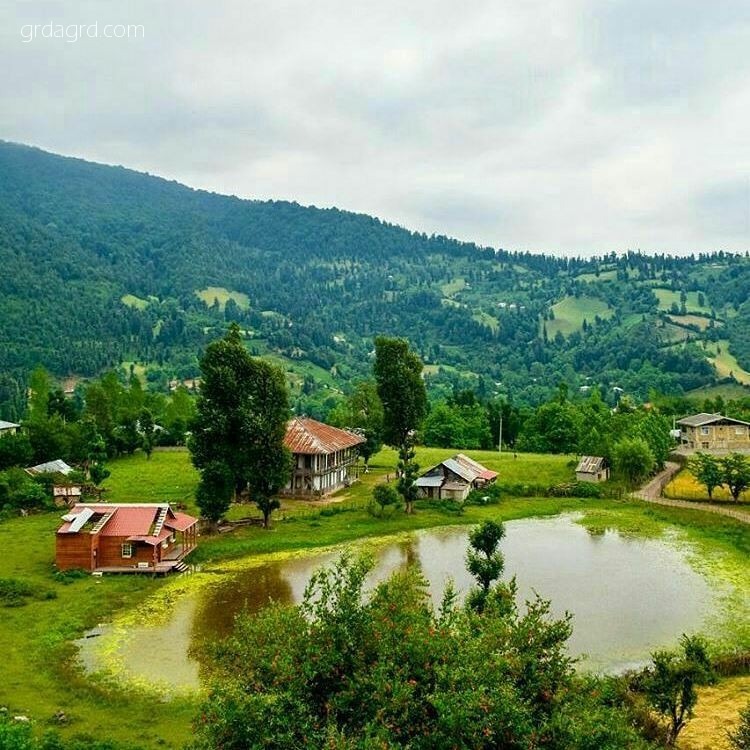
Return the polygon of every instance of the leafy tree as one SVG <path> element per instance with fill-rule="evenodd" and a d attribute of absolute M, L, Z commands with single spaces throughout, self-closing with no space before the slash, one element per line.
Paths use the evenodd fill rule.
<path fill-rule="evenodd" d="M 615 469 L 631 487 L 636 486 L 653 471 L 655 464 L 654 456 L 647 442 L 641 437 L 623 439 L 616 443 L 613 450 L 613 461 Z"/>
<path fill-rule="evenodd" d="M 728 733 L 728 739 L 733 750 L 750 750 L 750 703 L 740 713 L 740 720 L 739 725 L 736 730 Z"/>
<path fill-rule="evenodd" d="M 289 479 L 291 468 L 291 456 L 283 444 L 289 413 L 288 392 L 283 372 L 267 362 L 251 357 L 243 345 L 238 326 L 233 323 L 224 338 L 209 345 L 201 361 L 202 381 L 193 433 L 189 444 L 193 463 L 202 472 L 211 464 L 217 474 L 216 464 L 222 464 L 232 479 L 235 496 L 247 489 L 263 514 L 264 524 L 268 528 L 271 512 L 279 506 L 276 495 Z"/>
<path fill-rule="evenodd" d="M 641 437 L 648 443 L 655 460 L 657 470 L 663 469 L 666 461 L 674 446 L 674 442 L 670 434 L 670 422 L 666 417 L 655 413 L 649 413 L 637 422 L 632 435 Z"/>
<path fill-rule="evenodd" d="M 428 446 L 445 447 L 463 446 L 464 440 L 464 425 L 458 410 L 450 406 L 444 401 L 433 406 L 424 421 L 422 432 L 423 443 Z"/>
<path fill-rule="evenodd" d="M 234 488 L 234 479 L 229 469 L 225 463 L 218 461 L 206 464 L 201 471 L 201 477 L 196 492 L 196 502 L 202 514 L 213 526 L 222 518 L 230 507 Z"/>
<path fill-rule="evenodd" d="M 535 598 L 520 612 L 511 596 L 501 606 L 490 596 L 484 615 L 456 606 L 454 594 L 449 593 L 436 613 L 430 605 L 425 582 L 414 568 L 396 574 L 365 597 L 368 563 L 345 556 L 332 566 L 314 573 L 301 606 L 272 606 L 253 616 L 240 616 L 231 637 L 210 649 L 217 673 L 200 710 L 192 750 L 243 750 L 250 747 L 361 750 L 384 747 L 423 750 L 458 747 L 473 750 L 544 748 L 548 750 L 637 750 L 646 746 L 636 736 L 626 711 L 605 702 L 596 686 L 577 676 L 564 647 L 571 632 L 569 619 L 552 620 L 548 603 Z"/>
<path fill-rule="evenodd" d="M 470 547 L 467 553 L 467 569 L 477 581 L 479 588 L 470 594 L 468 600 L 469 606 L 478 612 L 483 612 L 492 585 L 502 574 L 504 567 L 504 559 L 502 554 L 498 549 L 500 542 L 505 537 L 505 529 L 503 524 L 488 520 L 472 530 L 469 535 L 469 541 Z"/>
<path fill-rule="evenodd" d="M 750 486 L 750 462 L 746 456 L 738 453 L 733 453 L 720 460 L 722 483 L 727 485 L 734 501 L 738 502 L 741 494 Z"/>
<path fill-rule="evenodd" d="M 15 466 L 25 467 L 31 463 L 33 456 L 33 449 L 28 436 L 23 433 L 18 433 L 0 438 L 0 471 Z"/>
<path fill-rule="evenodd" d="M 720 487 L 724 481 L 724 477 L 722 465 L 717 458 L 711 455 L 699 452 L 689 459 L 689 469 L 698 482 L 705 486 L 710 500 L 713 498 L 713 492 L 716 487 Z"/>
<path fill-rule="evenodd" d="M 417 490 L 414 484 L 420 469 L 414 460 L 415 454 L 414 449 L 415 433 L 424 418 L 427 404 L 425 386 L 421 375 L 423 364 L 417 355 L 410 350 L 407 342 L 403 339 L 378 337 L 375 342 L 375 354 L 374 373 L 379 397 L 383 406 L 383 440 L 398 450 L 398 467 L 399 473 L 398 490 L 404 499 L 407 513 L 412 513 Z"/>
<path fill-rule="evenodd" d="M 693 710 L 698 700 L 696 687 L 713 682 L 715 677 L 707 652 L 705 643 L 700 637 L 683 635 L 680 644 L 680 652 L 659 651 L 652 654 L 652 665 L 643 678 L 642 685 L 647 699 L 655 711 L 668 721 L 667 745 L 674 746 L 681 731 L 693 715 Z"/>
<path fill-rule="evenodd" d="M 142 448 L 148 459 L 150 459 L 154 447 L 155 437 L 155 424 L 153 415 L 149 409 L 145 408 L 141 410 L 138 422 L 140 429 L 142 444 Z"/>
<path fill-rule="evenodd" d="M 329 416 L 329 422 L 336 426 L 359 430 L 365 439 L 365 443 L 359 446 L 359 453 L 362 457 L 367 471 L 370 458 L 382 448 L 383 418 L 383 406 L 378 395 L 376 383 L 369 381 L 361 381 L 355 386 L 354 390 Z"/>
<path fill-rule="evenodd" d="M 373 500 L 379 507 L 380 514 L 384 513 L 386 508 L 393 507 L 399 503 L 401 498 L 399 492 L 393 486 L 383 483 L 375 486 L 373 490 Z"/>

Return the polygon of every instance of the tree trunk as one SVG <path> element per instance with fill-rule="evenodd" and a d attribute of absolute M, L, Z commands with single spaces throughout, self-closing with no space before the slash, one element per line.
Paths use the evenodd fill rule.
<path fill-rule="evenodd" d="M 266 529 L 270 529 L 270 514 L 271 516 L 270 510 L 263 510 L 263 527 Z"/>

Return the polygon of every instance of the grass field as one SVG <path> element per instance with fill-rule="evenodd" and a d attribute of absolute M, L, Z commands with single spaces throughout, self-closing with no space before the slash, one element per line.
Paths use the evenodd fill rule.
<path fill-rule="evenodd" d="M 568 335 L 582 328 L 584 319 L 592 323 L 597 315 L 601 318 L 610 318 L 614 311 L 601 299 L 593 297 L 578 297 L 568 296 L 551 307 L 556 318 L 546 322 L 548 337 L 553 337 L 558 331 L 564 335 Z"/>
<path fill-rule="evenodd" d="M 617 270 L 608 270 L 606 271 L 601 271 L 598 276 L 594 273 L 584 273 L 576 277 L 576 280 L 588 283 L 599 281 L 611 281 L 617 278 Z"/>
<path fill-rule="evenodd" d="M 699 483 L 691 473 L 687 470 L 683 470 L 677 474 L 671 482 L 665 487 L 664 492 L 665 496 L 670 498 L 698 500 L 703 500 L 708 501 L 708 496 L 705 487 Z M 713 500 L 718 500 L 732 501 L 731 493 L 724 487 L 714 488 L 713 495 Z M 746 491 L 740 495 L 740 503 L 750 502 L 750 491 Z"/>
<path fill-rule="evenodd" d="M 750 385 L 750 372 L 744 370 L 733 355 L 729 352 L 729 340 L 723 339 L 716 342 L 707 342 L 707 349 L 710 354 L 709 358 L 714 365 L 716 369 L 718 377 L 722 378 L 732 376 L 740 383 L 744 385 Z"/>
<path fill-rule="evenodd" d="M 143 299 L 131 294 L 126 294 L 121 297 L 121 302 L 127 306 L 141 310 L 145 310 L 149 303 L 148 300 Z"/>
<path fill-rule="evenodd" d="M 662 288 L 654 288 L 653 290 L 658 300 L 658 306 L 660 310 L 670 311 L 672 304 L 676 304 L 678 309 L 681 307 L 680 292 Z M 686 309 L 688 313 L 694 312 L 710 314 L 710 307 L 707 303 L 707 299 L 704 298 L 704 305 L 699 304 L 697 291 L 686 292 Z"/>
<path fill-rule="evenodd" d="M 689 391 L 686 395 L 689 398 L 695 398 L 704 399 L 709 398 L 713 399 L 720 396 L 726 400 L 730 400 L 744 398 L 750 396 L 750 389 L 737 383 L 724 383 L 711 386 L 707 386 Z"/>
<path fill-rule="evenodd" d="M 185 504 L 191 511 L 195 511 L 194 494 L 198 481 L 198 474 L 191 463 L 187 449 L 177 450 L 157 450 L 149 461 L 141 451 L 112 461 L 107 465 L 112 475 L 103 482 L 106 500 L 110 502 L 165 502 Z"/>
<path fill-rule="evenodd" d="M 190 722 L 196 707 L 191 699 L 156 700 L 135 688 L 103 683 L 84 675 L 76 663 L 74 640 L 90 628 L 139 603 L 145 597 L 157 592 L 164 582 L 144 576 L 81 577 L 65 583 L 54 577 L 54 530 L 58 526 L 60 511 L 0 522 L 0 577 L 18 578 L 31 584 L 40 595 L 21 607 L 0 610 L 0 642 L 4 643 L 3 678 L 0 682 L 0 703 L 14 713 L 30 715 L 40 733 L 54 726 L 67 736 L 85 734 L 141 744 L 150 750 L 165 747 L 182 747 L 190 737 Z M 441 525 L 470 524 L 492 517 L 500 520 L 556 514 L 563 511 L 584 511 L 587 525 L 593 532 L 613 527 L 627 534 L 654 535 L 671 524 L 693 534 L 702 559 L 709 561 L 722 554 L 719 572 L 733 580 L 747 581 L 747 570 L 733 560 L 747 561 L 750 551 L 750 528 L 710 514 L 607 500 L 504 497 L 499 505 L 458 510 L 424 506 L 412 517 L 399 512 L 386 519 L 375 518 L 362 508 L 375 484 L 395 472 L 396 454 L 388 448 L 373 457 L 370 473 L 342 494 L 340 505 L 284 502 L 284 508 L 269 532 L 254 526 L 238 528 L 232 533 L 201 537 L 193 560 L 205 564 L 247 556 L 309 549 Z M 107 481 L 108 499 L 126 502 L 168 500 L 194 506 L 192 495 L 197 479 L 186 451 L 156 451 L 150 461 L 140 454 L 110 462 L 111 476 Z M 500 473 L 499 483 L 553 484 L 573 477 L 572 457 L 472 451 L 466 453 Z M 447 449 L 419 448 L 416 457 L 423 469 L 456 452 Z M 56 711 L 65 711 L 70 722 L 58 728 L 53 718 Z M 251 508 L 241 506 L 242 515 Z"/>
<path fill-rule="evenodd" d="M 444 283 L 440 287 L 442 294 L 446 297 L 451 297 L 465 288 L 466 282 L 464 278 L 458 277 L 449 282 Z"/>
<path fill-rule="evenodd" d="M 678 325 L 691 326 L 697 326 L 701 331 L 706 330 L 709 326 L 710 318 L 697 315 L 669 315 L 668 318 Z"/>
<path fill-rule="evenodd" d="M 214 300 L 218 300 L 219 306 L 222 311 L 230 298 L 243 310 L 249 308 L 249 299 L 246 294 L 221 287 L 208 287 L 202 290 L 198 290 L 194 293 L 208 306 L 213 305 Z"/>
<path fill-rule="evenodd" d="M 472 317 L 475 321 L 489 328 L 494 332 L 499 331 L 499 321 L 494 317 L 483 311 L 473 313 Z"/>

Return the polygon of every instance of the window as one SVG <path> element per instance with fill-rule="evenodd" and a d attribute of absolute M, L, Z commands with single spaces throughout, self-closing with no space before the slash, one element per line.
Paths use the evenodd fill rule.
<path fill-rule="evenodd" d="M 745 433 L 745 428 L 743 427 L 737 426 L 739 427 L 735 427 L 735 434 L 738 435 L 744 435 Z"/>
<path fill-rule="evenodd" d="M 133 558 L 134 545 L 131 543 L 123 543 L 121 546 L 121 554 L 122 558 Z"/>
<path fill-rule="evenodd" d="M 709 433 L 709 428 L 704 426 L 705 427 L 701 427 L 701 434 L 704 435 L 708 435 Z"/>

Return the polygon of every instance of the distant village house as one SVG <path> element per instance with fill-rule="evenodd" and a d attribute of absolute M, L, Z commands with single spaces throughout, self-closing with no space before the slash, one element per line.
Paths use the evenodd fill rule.
<path fill-rule="evenodd" d="M 26 468 L 26 472 L 33 476 L 44 474 L 49 474 L 65 476 L 69 475 L 74 469 L 64 461 L 60 459 L 58 459 Z"/>
<path fill-rule="evenodd" d="M 467 456 L 459 453 L 431 468 L 415 481 L 421 498 L 446 499 L 464 501 L 472 489 L 478 489 L 494 482 L 498 476 L 497 472 L 488 469 Z"/>
<path fill-rule="evenodd" d="M 750 451 L 750 423 L 718 414 L 701 413 L 676 421 L 680 428 L 680 441 L 682 446 L 688 450 L 725 452 L 726 451 Z"/>
<path fill-rule="evenodd" d="M 12 435 L 17 433 L 20 428 L 19 424 L 14 423 L 2 420 L 0 420 L 0 438 L 6 436 Z"/>
<path fill-rule="evenodd" d="M 582 456 L 576 468 L 576 477 L 577 481 L 588 482 L 600 482 L 608 480 L 610 476 L 610 468 L 608 462 L 604 457 L 596 456 Z"/>
<path fill-rule="evenodd" d="M 365 442 L 364 438 L 352 431 L 336 428 L 306 417 L 299 417 L 291 420 L 288 425 L 284 443 L 293 454 L 293 468 L 291 478 L 281 494 L 296 496 L 320 496 L 328 494 L 348 485 L 356 477 L 354 471 L 358 457 L 358 447 Z"/>
<path fill-rule="evenodd" d="M 173 511 L 167 503 L 141 504 L 76 503 L 62 518 L 63 522 L 56 534 L 56 564 L 59 570 L 80 569 L 95 572 L 164 574 L 185 569 L 184 557 L 197 545 L 197 519 L 189 515 Z"/>

